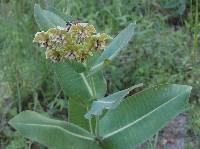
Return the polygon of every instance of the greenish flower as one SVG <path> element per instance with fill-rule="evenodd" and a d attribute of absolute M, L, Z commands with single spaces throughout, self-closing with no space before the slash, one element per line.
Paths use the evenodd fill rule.
<path fill-rule="evenodd" d="M 65 27 L 61 27 L 59 26 L 54 28 L 50 28 L 48 31 L 44 32 L 44 31 L 36 33 L 35 37 L 33 41 L 33 42 L 38 43 L 41 47 L 45 47 L 46 48 L 46 52 L 45 53 L 47 58 L 55 62 L 56 62 L 67 59 L 82 62 L 90 56 L 92 56 L 95 51 L 101 51 L 105 48 L 106 44 L 106 43 L 111 37 L 105 33 L 96 33 L 96 30 L 94 26 L 86 23 L 71 23 L 70 26 Z"/>

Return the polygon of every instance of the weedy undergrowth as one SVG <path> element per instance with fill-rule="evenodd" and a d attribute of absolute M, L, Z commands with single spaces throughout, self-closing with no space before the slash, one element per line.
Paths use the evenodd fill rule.
<path fill-rule="evenodd" d="M 131 149 L 136 147 L 152 136 L 167 124 L 171 119 L 184 110 L 191 91 L 191 86 L 173 84 L 161 85 L 157 85 L 137 93 L 129 97 L 129 92 L 143 84 L 139 84 L 106 96 L 107 83 L 102 72 L 105 66 L 109 64 L 117 55 L 121 51 L 126 47 L 134 34 L 134 24 L 130 24 L 123 30 L 107 45 L 106 42 L 111 38 L 105 33 L 97 33 L 94 26 L 86 23 L 74 22 L 65 23 L 59 16 L 49 11 L 41 9 L 37 3 L 34 8 L 36 21 L 42 32 L 36 33 L 34 41 L 45 49 L 46 57 L 52 61 L 52 66 L 57 76 L 61 86 L 65 94 L 68 98 L 68 122 L 64 121 L 52 119 L 32 111 L 23 111 L 8 122 L 25 137 L 38 142 L 46 146 L 51 149 L 109 149 Z"/>

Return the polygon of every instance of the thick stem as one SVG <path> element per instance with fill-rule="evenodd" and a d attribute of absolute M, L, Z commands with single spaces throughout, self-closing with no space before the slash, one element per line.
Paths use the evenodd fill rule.
<path fill-rule="evenodd" d="M 96 90 L 94 81 L 93 77 L 91 77 L 89 78 L 92 90 L 93 94 L 93 99 L 96 99 Z M 96 120 L 95 133 L 96 137 L 99 138 L 100 137 L 99 134 L 99 116 L 96 116 Z M 91 120 L 90 119 L 90 121 L 91 121 Z"/>
<path fill-rule="evenodd" d="M 95 133 L 97 138 L 101 137 L 99 135 L 99 116 L 96 116 L 96 122 Z"/>
<path fill-rule="evenodd" d="M 90 133 L 93 134 L 93 130 L 92 123 L 91 119 L 88 120 L 89 123 Z M 88 106 L 87 108 L 87 112 L 89 110 Z"/>
<path fill-rule="evenodd" d="M 91 134 L 93 134 L 93 131 L 91 119 L 89 119 L 89 125 Z"/>
<path fill-rule="evenodd" d="M 90 80 L 92 88 L 93 96 L 94 99 L 96 99 L 96 91 L 93 77 L 91 77 Z"/>

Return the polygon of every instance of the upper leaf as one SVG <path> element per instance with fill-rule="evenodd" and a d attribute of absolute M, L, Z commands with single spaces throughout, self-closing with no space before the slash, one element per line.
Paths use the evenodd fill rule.
<path fill-rule="evenodd" d="M 55 14 L 47 10 L 45 10 L 41 9 L 40 5 L 36 4 L 35 3 L 34 10 L 34 14 L 36 22 L 40 29 L 41 30 L 48 30 L 48 29 L 53 27 L 60 26 L 64 27 L 65 25 L 65 21 L 61 18 Z"/>
<path fill-rule="evenodd" d="M 189 96 L 191 91 L 191 86 L 179 85 L 173 84 L 175 85 L 166 85 L 156 86 L 138 93 L 134 95 L 129 97 L 123 102 L 115 109 L 109 111 L 100 121 L 100 135 L 103 136 L 102 143 L 104 149 L 122 149 L 120 148 L 132 149 L 154 135 L 158 131 L 162 128 L 174 117 L 185 109 L 185 105 Z"/>
<path fill-rule="evenodd" d="M 95 64 L 91 69 L 91 71 L 96 71 L 100 69 L 103 64 L 105 60 L 111 60 L 122 50 L 123 50 L 128 43 L 131 39 L 134 33 L 134 26 L 131 22 L 131 24 L 119 33 L 112 41 L 108 46 L 108 47 L 105 48 L 103 53 L 101 55 L 97 60 L 95 63 Z"/>
<path fill-rule="evenodd" d="M 89 149 L 99 149 L 98 145 L 94 140 L 93 136 L 92 136 L 85 130 L 77 126 L 63 121 L 55 120 L 45 117 L 35 112 L 29 111 L 25 111 L 23 112 L 22 112 L 14 118 L 9 121 L 9 124 L 21 132 L 23 136 L 24 136 L 30 139 L 38 142 L 46 146 L 51 149 L 72 149 L 76 148 Z"/>

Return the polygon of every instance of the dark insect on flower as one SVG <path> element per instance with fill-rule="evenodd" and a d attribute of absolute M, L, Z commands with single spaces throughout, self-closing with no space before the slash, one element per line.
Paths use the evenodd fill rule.
<path fill-rule="evenodd" d="M 97 50 L 101 45 L 100 41 L 98 39 L 96 42 L 95 49 Z"/>
<path fill-rule="evenodd" d="M 81 32 L 83 33 L 79 33 L 77 38 L 76 41 L 77 44 L 81 44 L 80 43 L 85 41 L 86 37 L 85 33 Z"/>
<path fill-rule="evenodd" d="M 42 43 L 41 42 L 41 47 L 45 47 L 46 49 L 48 47 L 48 43 L 46 42 Z"/>
<path fill-rule="evenodd" d="M 66 23 L 66 27 L 68 31 L 69 31 L 71 27 L 73 24 L 72 22 L 68 21 Z"/>
<path fill-rule="evenodd" d="M 68 52 L 66 56 L 67 58 L 73 60 L 71 59 L 76 59 L 76 53 L 74 52 L 70 52 L 72 51 Z"/>
<path fill-rule="evenodd" d="M 66 25 L 67 31 L 69 31 L 72 25 L 76 25 L 81 22 L 78 20 L 76 21 L 72 21 L 74 22 L 68 21 L 67 20 Z"/>

